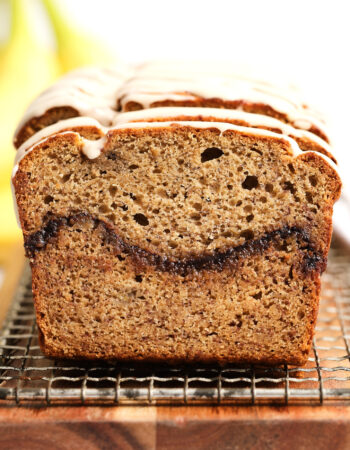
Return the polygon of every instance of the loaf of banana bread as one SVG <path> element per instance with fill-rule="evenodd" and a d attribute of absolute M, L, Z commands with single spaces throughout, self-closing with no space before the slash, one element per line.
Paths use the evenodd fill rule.
<path fill-rule="evenodd" d="M 13 183 L 26 252 L 32 267 L 34 299 L 42 351 L 49 357 L 178 362 L 220 362 L 279 364 L 304 364 L 310 349 L 318 308 L 321 272 L 325 270 L 332 229 L 332 208 L 340 193 L 341 186 L 325 127 L 319 116 L 300 102 L 295 93 L 248 78 L 172 65 L 149 64 L 124 72 L 86 69 L 69 76 L 31 105 L 15 136 L 17 154 Z"/>

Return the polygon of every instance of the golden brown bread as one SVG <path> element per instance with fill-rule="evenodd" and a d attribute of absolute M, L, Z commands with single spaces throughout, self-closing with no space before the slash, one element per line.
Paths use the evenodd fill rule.
<path fill-rule="evenodd" d="M 318 306 L 321 272 L 325 269 L 331 234 L 332 207 L 340 192 L 341 183 L 334 169 L 317 152 L 294 154 L 290 142 L 280 135 L 235 127 L 219 132 L 220 124 L 208 123 L 203 126 L 188 122 L 153 126 L 149 123 L 112 129 L 103 142 L 97 141 L 103 151 L 96 159 L 88 159 L 84 153 L 85 140 L 76 132 L 59 133 L 38 144 L 20 161 L 14 183 L 26 248 L 33 269 L 33 289 L 42 349 L 49 356 L 79 358 L 113 358 L 131 360 L 248 362 L 301 364 L 305 362 L 311 343 Z"/>

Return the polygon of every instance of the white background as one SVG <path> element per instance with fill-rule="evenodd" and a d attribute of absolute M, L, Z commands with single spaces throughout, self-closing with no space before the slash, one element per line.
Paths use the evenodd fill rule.
<path fill-rule="evenodd" d="M 257 77 L 269 77 L 282 80 L 290 80 L 301 88 L 307 100 L 327 115 L 331 126 L 336 156 L 341 160 L 343 168 L 350 168 L 350 152 L 348 141 L 348 113 L 350 105 L 350 0 L 210 0 L 122 0 L 59 0 L 62 11 L 83 29 L 105 41 L 123 61 L 134 62 L 156 59 L 197 60 L 228 61 L 243 66 L 253 67 Z M 26 0 L 33 4 L 37 28 L 43 28 L 46 40 L 53 41 L 45 25 L 45 18 L 35 6 L 39 4 L 38 0 Z M 0 39 L 5 35 L 8 21 L 0 7 Z"/>
<path fill-rule="evenodd" d="M 86 29 L 102 38 L 113 47 L 122 60 L 133 62 L 155 59 L 199 60 L 228 61 L 243 65 L 254 66 L 257 76 L 269 74 L 290 79 L 302 88 L 310 102 L 327 113 L 334 129 L 333 136 L 338 158 L 342 154 L 344 164 L 350 167 L 350 152 L 347 133 L 350 126 L 348 118 L 350 106 L 350 2 L 346 0 L 295 0 L 291 1 L 275 0 L 211 0 L 176 0 L 170 1 L 142 0 L 61 0 L 62 6 Z"/>

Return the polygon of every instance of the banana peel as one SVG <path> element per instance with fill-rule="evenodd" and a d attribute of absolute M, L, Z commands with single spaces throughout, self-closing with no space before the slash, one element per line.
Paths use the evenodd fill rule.
<path fill-rule="evenodd" d="M 57 41 L 57 49 L 60 62 L 64 71 L 68 71 L 80 66 L 95 65 L 109 66 L 115 64 L 117 60 L 115 51 L 98 40 L 79 30 L 76 30 L 66 18 L 68 16 L 62 13 L 58 6 L 58 2 L 54 0 L 43 0 L 54 29 Z"/>
<path fill-rule="evenodd" d="M 53 51 L 40 42 L 35 34 L 30 18 L 30 8 L 31 3 L 27 0 L 8 0 L 11 8 L 11 26 L 9 39 L 0 49 L 0 212 L 1 216 L 0 235 L 0 243 L 12 241 L 19 238 L 21 234 L 17 226 L 12 204 L 11 191 L 9 184 L 15 154 L 12 142 L 12 137 L 16 126 L 30 101 L 52 82 L 59 74 L 61 70 L 57 57 Z"/>
<path fill-rule="evenodd" d="M 17 223 L 13 205 L 13 201 L 9 179 L 6 187 L 0 190 L 0 246 L 10 243 L 14 242 L 17 240 L 21 239 L 22 235 L 21 231 Z"/>
<path fill-rule="evenodd" d="M 115 52 L 88 35 L 75 29 L 73 25 L 68 21 L 59 9 L 57 0 L 42 0 L 54 29 L 57 43 L 57 53 L 39 41 L 35 33 L 30 17 L 31 2 L 27 0 L 6 0 L 11 6 L 11 29 L 8 42 L 0 50 L 0 221 L 0 244 L 12 242 L 20 238 L 21 233 L 16 224 L 16 219 L 13 211 L 11 191 L 9 182 L 13 165 L 14 153 L 12 143 L 12 137 L 17 124 L 31 100 L 54 81 L 62 73 L 81 66 L 94 65 L 114 65 L 117 59 Z"/>

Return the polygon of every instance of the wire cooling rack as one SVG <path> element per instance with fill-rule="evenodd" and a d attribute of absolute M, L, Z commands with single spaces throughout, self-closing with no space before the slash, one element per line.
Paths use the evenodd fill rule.
<path fill-rule="evenodd" d="M 114 363 L 81 363 L 49 360 L 40 353 L 31 293 L 30 270 L 26 268 L 7 319 L 0 336 L 0 404 L 74 405 L 79 404 L 174 404 L 313 404 L 350 402 L 350 256 L 333 249 L 330 254 L 327 272 L 323 276 L 322 297 L 313 348 L 306 365 L 301 368 L 290 366 L 271 368 L 256 366 L 200 366 L 174 367 L 154 365 L 145 366 Z"/>

